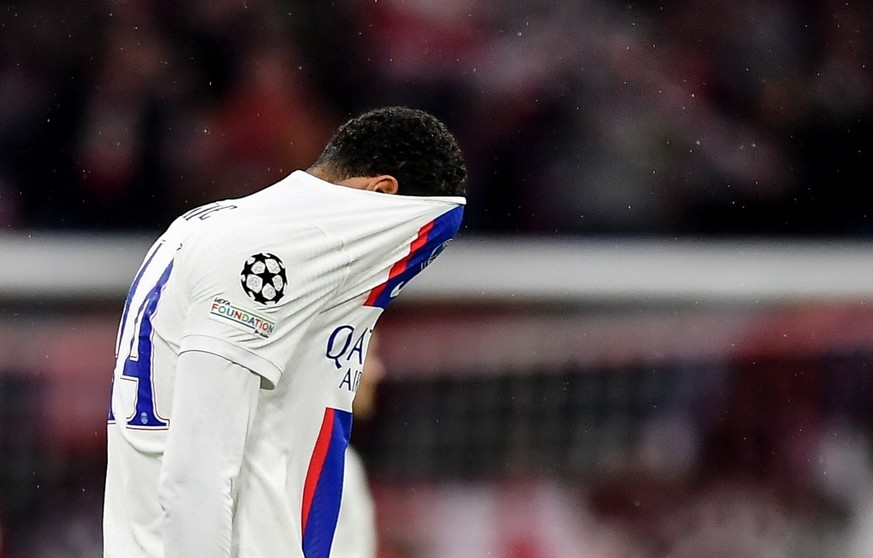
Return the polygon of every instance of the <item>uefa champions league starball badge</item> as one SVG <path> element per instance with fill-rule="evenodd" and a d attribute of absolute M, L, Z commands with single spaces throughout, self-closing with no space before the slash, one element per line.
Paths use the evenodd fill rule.
<path fill-rule="evenodd" d="M 255 302 L 265 305 L 273 305 L 279 302 L 284 296 L 287 280 L 285 267 L 281 259 L 271 253 L 259 253 L 249 257 L 244 264 L 240 277 L 242 287 L 247 296 Z"/>

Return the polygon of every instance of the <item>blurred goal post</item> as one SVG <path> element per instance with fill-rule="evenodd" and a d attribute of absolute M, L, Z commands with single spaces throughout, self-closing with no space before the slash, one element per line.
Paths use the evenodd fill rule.
<path fill-rule="evenodd" d="M 873 244 L 861 241 L 750 241 L 658 240 L 506 237 L 502 238 L 463 238 L 455 241 L 437 263 L 404 291 L 403 304 L 448 302 L 468 304 L 651 304 L 767 304 L 814 300 L 823 301 L 865 300 L 873 296 Z M 123 296 L 153 237 L 127 234 L 59 234 L 34 232 L 0 235 L 0 296 L 6 301 L 104 301 Z"/>

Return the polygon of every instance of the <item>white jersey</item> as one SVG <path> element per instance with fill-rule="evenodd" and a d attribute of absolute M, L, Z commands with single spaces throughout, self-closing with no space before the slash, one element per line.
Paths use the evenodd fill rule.
<path fill-rule="evenodd" d="M 161 507 L 157 492 L 164 448 L 172 420 L 170 414 L 176 361 L 183 351 L 200 351 L 218 355 L 258 374 L 262 378 L 256 420 L 246 439 L 242 467 L 234 490 L 233 555 L 240 558 L 328 557 L 339 511 L 345 452 L 350 433 L 352 401 L 360 380 L 369 340 L 379 315 L 410 279 L 430 263 L 459 230 L 464 198 L 397 196 L 332 185 L 299 170 L 278 183 L 247 197 L 206 205 L 179 217 L 151 248 L 133 282 L 119 328 L 108 431 L 108 462 L 104 516 L 105 557 L 166 558 L 161 538 Z"/>

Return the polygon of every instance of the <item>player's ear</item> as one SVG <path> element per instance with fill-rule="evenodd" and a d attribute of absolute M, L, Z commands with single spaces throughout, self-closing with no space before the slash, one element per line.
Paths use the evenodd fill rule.
<path fill-rule="evenodd" d="M 396 194 L 399 188 L 397 179 L 390 175 L 379 175 L 372 177 L 352 177 L 336 182 L 336 184 L 357 189 L 380 192 L 390 194 Z"/>
<path fill-rule="evenodd" d="M 367 189 L 373 191 L 390 194 L 396 194 L 399 189 L 399 185 L 397 179 L 390 175 L 381 175 L 376 177 L 371 178 L 371 183 Z"/>

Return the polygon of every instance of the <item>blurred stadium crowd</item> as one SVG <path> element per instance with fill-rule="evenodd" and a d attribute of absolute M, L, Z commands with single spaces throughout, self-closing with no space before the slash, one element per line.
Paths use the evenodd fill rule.
<path fill-rule="evenodd" d="M 479 233 L 654 234 L 677 235 L 865 235 L 872 231 L 868 214 L 873 207 L 873 80 L 871 76 L 873 7 L 869 2 L 828 0 L 592 1 L 394 0 L 335 2 L 240 0 L 180 3 L 163 0 L 102 0 L 83 3 L 5 1 L 0 8 L 0 223 L 8 228 L 95 229 L 158 229 L 181 211 L 205 200 L 248 193 L 313 160 L 332 129 L 350 115 L 381 104 L 409 104 L 434 111 L 459 135 L 472 173 L 468 232 Z"/>

